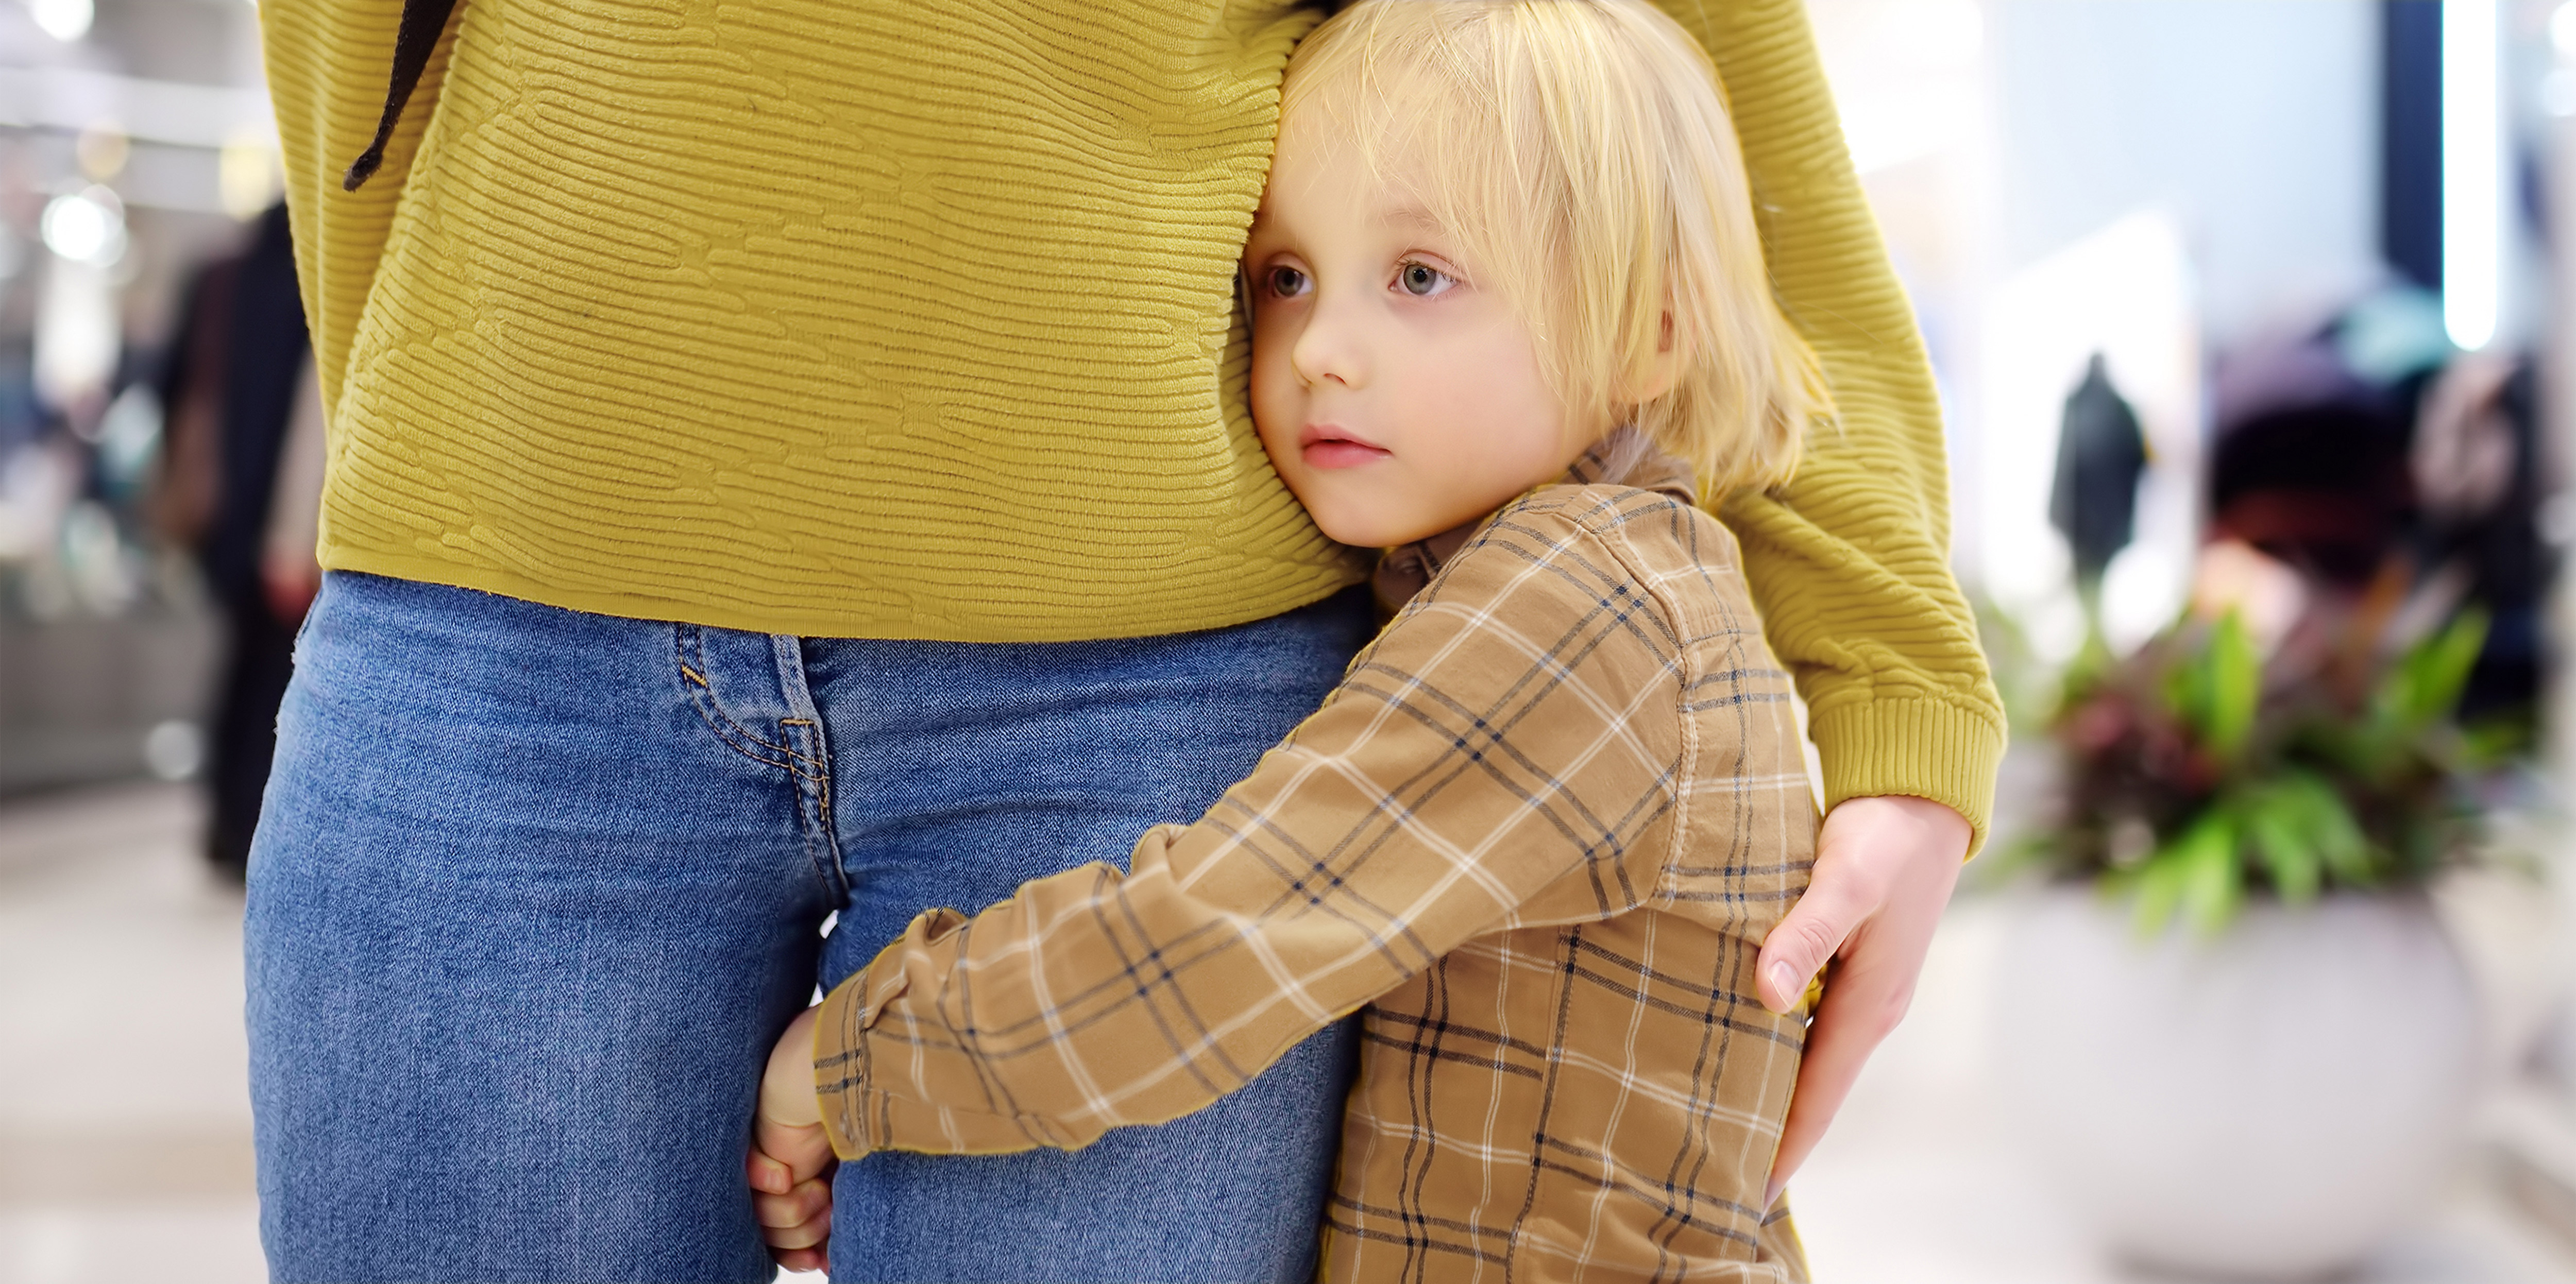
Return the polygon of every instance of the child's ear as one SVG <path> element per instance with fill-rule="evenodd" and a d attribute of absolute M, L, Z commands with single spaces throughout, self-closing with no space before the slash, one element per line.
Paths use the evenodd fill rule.
<path fill-rule="evenodd" d="M 1680 360 L 1673 313 L 1668 309 L 1661 316 L 1657 349 L 1643 376 L 1625 398 L 1631 406 L 1640 406 L 1661 397 L 1670 391 L 1677 380 Z"/>

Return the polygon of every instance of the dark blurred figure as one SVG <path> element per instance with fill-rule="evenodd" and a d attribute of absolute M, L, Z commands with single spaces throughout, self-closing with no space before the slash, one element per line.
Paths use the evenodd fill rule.
<path fill-rule="evenodd" d="M 2112 385 L 2103 353 L 2091 355 L 2084 377 L 2065 401 L 2050 507 L 2051 524 L 2067 539 L 2072 555 L 2076 581 L 2089 613 L 2096 613 L 2101 582 L 2110 562 L 2133 538 L 2138 487 L 2148 460 L 2140 422 L 2132 406 Z"/>
<path fill-rule="evenodd" d="M 191 285 L 161 391 L 167 415 L 166 465 L 154 512 L 165 533 L 195 549 L 227 625 L 227 658 L 218 681 L 206 777 L 213 799 L 206 854 L 220 869 L 238 878 L 244 873 L 275 746 L 275 719 L 292 670 L 292 641 L 319 580 L 311 565 L 312 504 L 318 499 L 319 415 L 286 209 L 281 202 L 259 218 L 241 255 L 207 266 Z"/>

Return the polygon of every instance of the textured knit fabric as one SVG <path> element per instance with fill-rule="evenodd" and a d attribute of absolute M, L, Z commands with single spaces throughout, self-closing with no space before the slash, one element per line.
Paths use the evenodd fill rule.
<path fill-rule="evenodd" d="M 1803 1275 L 1783 1209 L 1766 1220 L 1761 1198 L 1798 1065 L 1804 1018 L 1764 1010 L 1753 977 L 1760 941 L 1808 881 L 1816 822 L 1785 674 L 1767 652 L 1725 528 L 1670 493 L 1598 483 L 1542 487 L 1484 524 L 1364 653 L 1322 707 L 1195 824 L 1151 830 L 1135 847 L 1127 874 L 1099 863 L 1039 880 L 974 918 L 934 910 L 828 998 L 817 1029 L 816 1072 L 826 1125 L 845 1159 L 884 1149 L 971 1153 L 1086 1145 L 1111 1127 L 1176 1119 L 1241 1086 L 1306 1035 L 1365 1003 L 1364 1044 L 1326 1230 L 1327 1279 L 1786 1279 Z"/>
<path fill-rule="evenodd" d="M 264 39 L 321 378 L 334 426 L 322 565 L 465 586 L 576 609 L 779 633 L 984 641 L 1085 639 L 1210 627 L 1277 614 L 1355 580 L 1363 565 L 1317 533 L 1263 460 L 1245 411 L 1246 345 L 1232 318 L 1234 265 L 1266 171 L 1285 56 L 1321 11 L 1286 0 L 767 0 L 752 6 L 660 0 L 462 0 L 365 187 L 341 189 L 383 116 L 402 0 L 265 0 Z M 1911 319 L 1852 173 L 1798 0 L 1662 0 L 1716 59 L 1738 121 L 1778 296 L 1821 355 L 1842 416 L 1790 487 L 1727 507 L 1774 644 L 1811 702 L 1830 801 L 1870 792 L 1926 795 L 1984 825 L 2003 724 L 1948 564 L 1939 408 Z"/>

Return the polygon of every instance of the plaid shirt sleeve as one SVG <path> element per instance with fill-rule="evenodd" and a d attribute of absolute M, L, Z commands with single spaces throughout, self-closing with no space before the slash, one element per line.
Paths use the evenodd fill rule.
<path fill-rule="evenodd" d="M 1530 924 L 1604 919 L 1645 902 L 1680 838 L 1675 816 L 1689 767 L 1680 707 L 1687 680 L 1672 618 L 1615 534 L 1590 529 L 1563 504 L 1524 503 L 1500 514 L 1357 660 L 1328 701 L 1193 825 L 1157 828 L 1135 846 L 1128 874 L 1096 863 L 1037 880 L 975 917 L 934 909 L 826 1000 L 816 1034 L 816 1081 L 831 1141 L 844 1159 L 883 1149 L 972 1154 L 1083 1146 L 1110 1128 L 1179 1118 L 1242 1086 L 1303 1037 L 1388 992 L 1479 934 Z"/>

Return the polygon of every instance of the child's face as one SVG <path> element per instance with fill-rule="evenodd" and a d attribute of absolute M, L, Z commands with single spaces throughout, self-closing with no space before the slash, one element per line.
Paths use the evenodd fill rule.
<path fill-rule="evenodd" d="M 1244 263 L 1253 309 L 1252 402 L 1260 437 L 1278 472 L 1325 533 L 1346 544 L 1386 547 L 1424 538 L 1482 516 L 1527 488 L 1556 478 L 1610 426 L 1574 423 L 1544 375 L 1533 336 L 1506 299 L 1480 284 L 1478 265 L 1409 198 L 1405 179 L 1422 170 L 1398 150 L 1375 173 L 1333 129 L 1305 125 L 1303 111 L 1284 124 L 1264 199 L 1251 230 Z"/>

